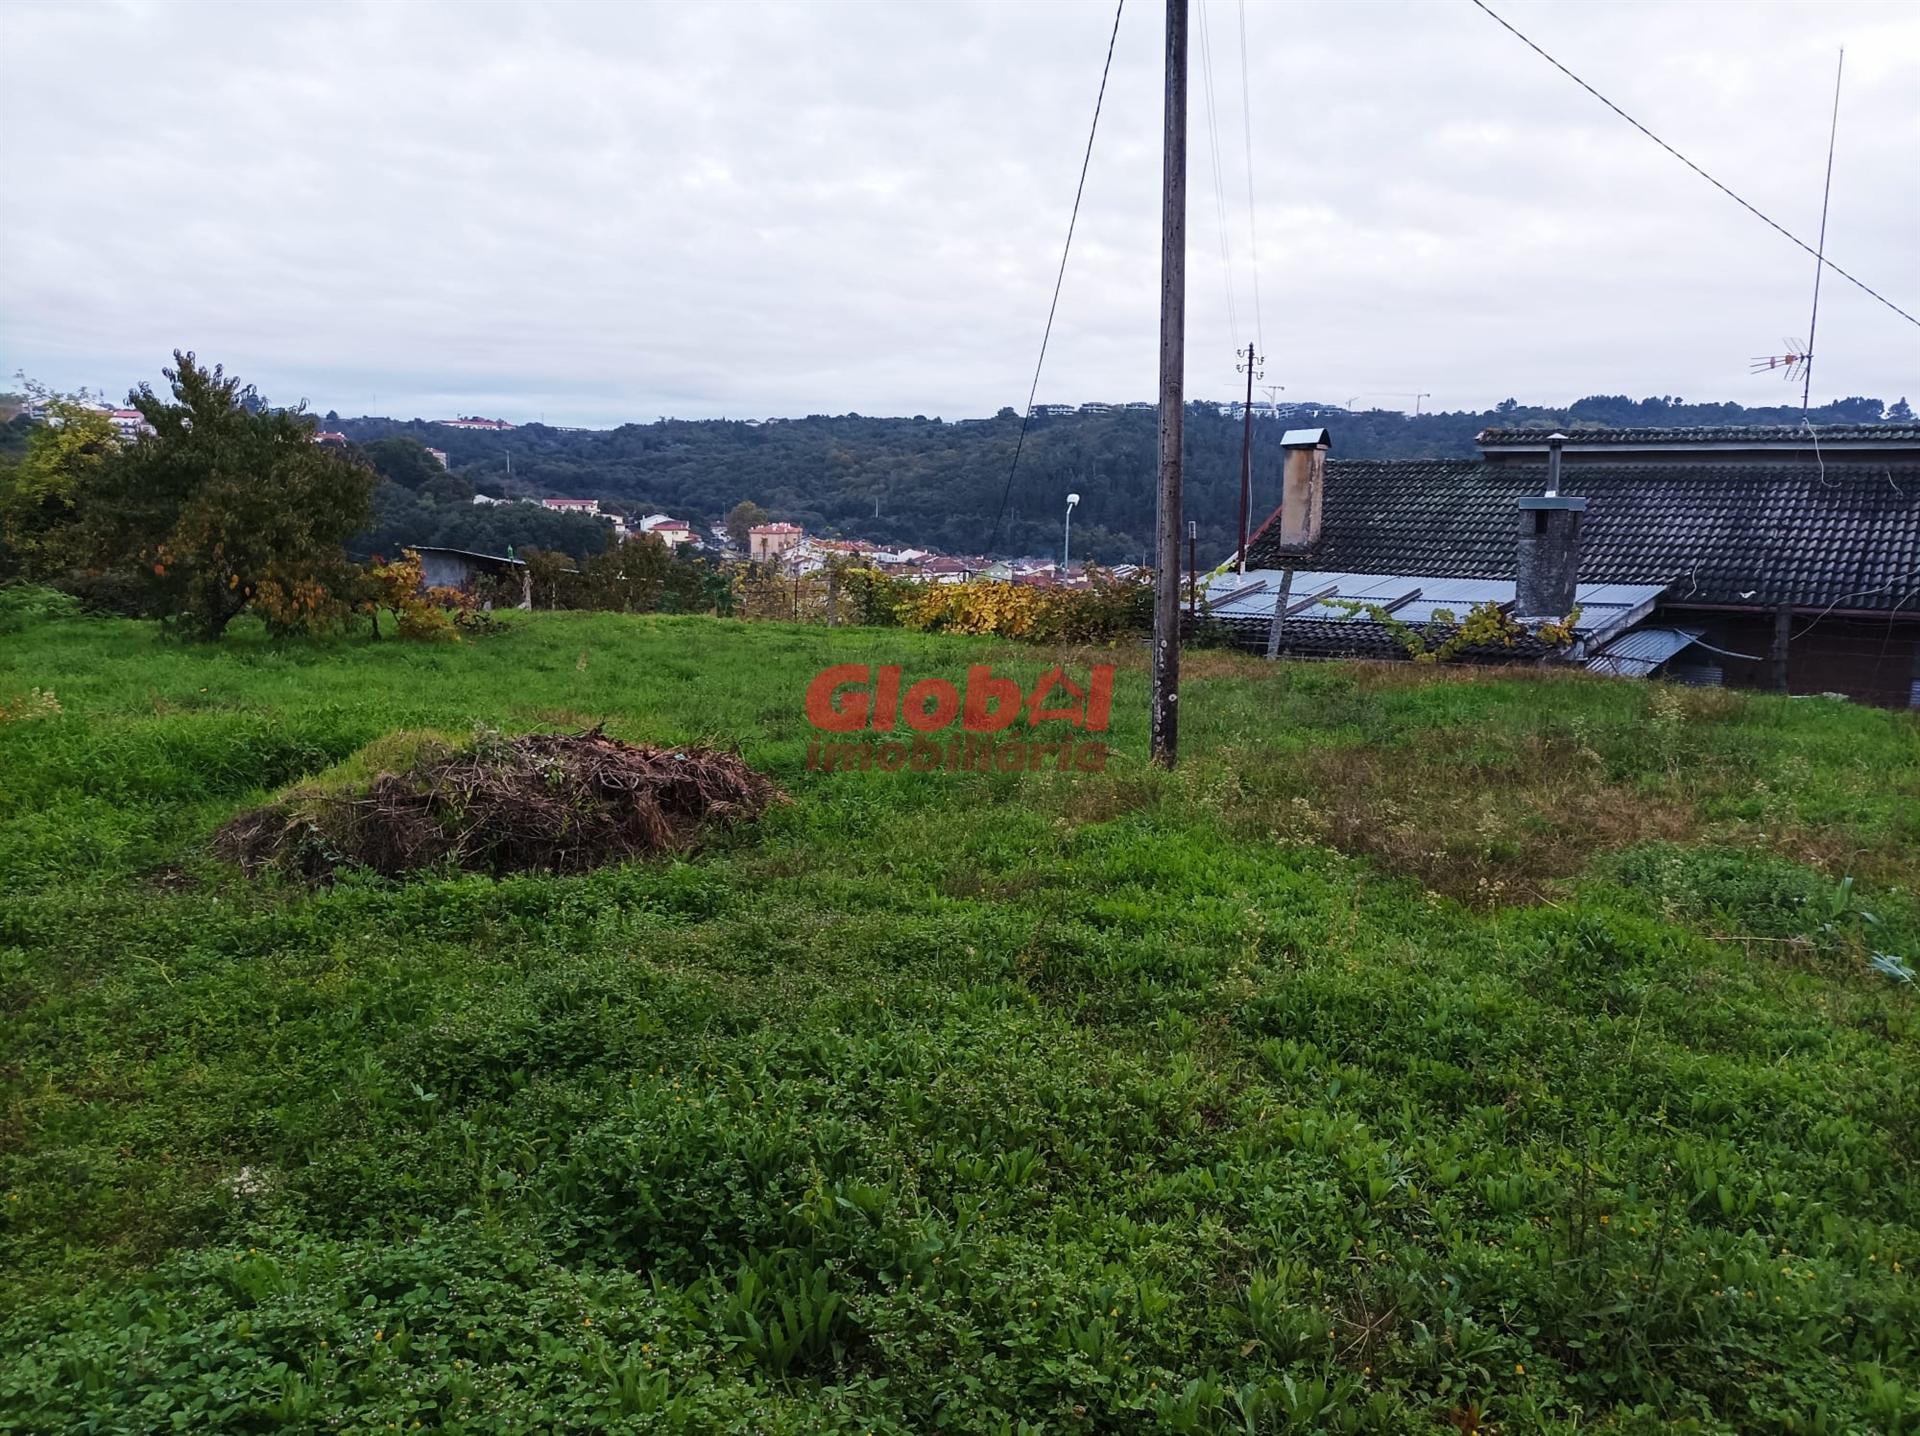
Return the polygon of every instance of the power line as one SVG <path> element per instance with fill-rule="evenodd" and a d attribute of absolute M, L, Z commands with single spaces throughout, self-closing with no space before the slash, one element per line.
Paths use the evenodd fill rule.
<path fill-rule="evenodd" d="M 1743 198 L 1650 130 L 1574 73 L 1508 22 L 1481 0 L 1470 0 L 1474 5 L 1613 112 L 1768 226 L 1812 256 L 1824 267 L 1831 270 L 1909 322 L 1920 327 L 1920 320 L 1836 264 Z"/>
<path fill-rule="evenodd" d="M 1092 119 L 1062 254 L 1030 390 L 1028 403 L 1022 416 L 1021 426 L 987 547 L 989 553 L 997 540 L 1033 411 L 1034 402 L 1056 312 L 1083 194 L 1125 0 L 1118 0 Z"/>
<path fill-rule="evenodd" d="M 1245 20 L 1245 0 L 1238 0 L 1238 19 L 1240 50 L 1240 64 L 1243 93 L 1243 127 L 1247 189 L 1247 203 L 1250 234 L 1250 257 L 1257 340 L 1261 354 L 1266 352 L 1264 337 L 1259 275 L 1259 263 L 1250 113 L 1250 88 L 1248 72 Z"/>
<path fill-rule="evenodd" d="M 1229 330 L 1237 338 L 1239 330 L 1236 301 L 1237 295 L 1231 252 L 1231 241 L 1224 195 L 1225 184 L 1217 131 L 1214 74 L 1212 65 L 1206 0 L 1198 0 L 1198 32 L 1200 44 L 1216 223 L 1226 284 Z"/>

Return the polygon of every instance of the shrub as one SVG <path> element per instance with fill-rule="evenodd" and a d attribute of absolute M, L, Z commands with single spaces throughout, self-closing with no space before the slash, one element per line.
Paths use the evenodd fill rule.
<path fill-rule="evenodd" d="M 988 635 L 1034 642 L 1110 642 L 1145 631 L 1151 626 L 1153 593 L 1150 585 L 1120 580 L 1096 573 L 1086 589 L 1046 588 L 999 582 L 977 582 L 959 585 L 919 584 L 898 610 L 903 625 L 925 631 Z"/>

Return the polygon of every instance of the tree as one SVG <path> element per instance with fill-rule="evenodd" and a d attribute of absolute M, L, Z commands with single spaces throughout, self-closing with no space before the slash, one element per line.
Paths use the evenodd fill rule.
<path fill-rule="evenodd" d="M 154 430 L 88 475 L 76 493 L 76 505 L 96 563 L 129 571 L 161 616 L 198 637 L 217 638 L 238 613 L 252 604 L 275 632 L 301 631 L 343 621 L 351 610 L 355 580 L 341 545 L 367 523 L 377 477 L 372 469 L 313 441 L 314 421 L 301 410 L 248 410 L 238 378 L 199 364 L 191 352 L 174 351 L 175 368 L 163 371 L 172 391 L 168 401 L 143 384 L 128 399 Z"/>
<path fill-rule="evenodd" d="M 657 609 L 672 560 L 671 552 L 659 537 L 649 534 L 632 536 L 588 560 L 582 567 L 586 601 L 593 607 L 625 612 L 650 612 Z"/>
<path fill-rule="evenodd" d="M 363 446 L 366 456 L 383 478 L 412 490 L 420 490 L 434 480 L 445 477 L 445 470 L 424 445 L 413 439 L 395 436 L 377 439 Z"/>
<path fill-rule="evenodd" d="M 446 590 L 424 591 L 423 565 L 418 552 L 408 548 L 397 561 L 369 563 L 361 572 L 356 593 L 371 619 L 374 639 L 380 639 L 379 613 L 383 608 L 393 616 L 399 637 L 427 641 L 458 641 L 453 619 L 435 598 Z"/>
<path fill-rule="evenodd" d="M 27 432 L 24 456 L 16 466 L 0 473 L 0 573 L 11 571 L 33 581 L 48 581 L 70 568 L 78 556 L 74 501 L 77 490 L 118 451 L 116 437 L 109 417 L 77 396 L 38 390 L 30 397 L 46 418 Z"/>
<path fill-rule="evenodd" d="M 750 500 L 743 500 L 728 513 L 724 524 L 726 531 L 737 547 L 745 551 L 750 549 L 750 530 L 767 522 L 770 516 L 766 510 Z"/>
<path fill-rule="evenodd" d="M 1914 419 L 1914 413 L 1906 398 L 1902 396 L 1886 409 L 1885 422 L 1900 423 L 1912 423 Z"/>

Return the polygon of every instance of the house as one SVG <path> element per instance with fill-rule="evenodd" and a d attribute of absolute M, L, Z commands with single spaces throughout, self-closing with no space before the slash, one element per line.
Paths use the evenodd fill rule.
<path fill-rule="evenodd" d="M 697 542 L 693 529 L 688 523 L 663 514 L 654 514 L 641 518 L 636 527 L 638 532 L 644 535 L 650 534 L 661 539 L 669 549 L 675 549 L 684 544 Z"/>
<path fill-rule="evenodd" d="M 314 433 L 312 441 L 317 444 L 340 447 L 346 446 L 349 438 L 342 432 L 321 430 Z"/>
<path fill-rule="evenodd" d="M 1287 430 L 1282 503 L 1249 544 L 1247 573 L 1217 573 L 1205 585 L 1211 612 L 1250 646 L 1271 652 L 1403 656 L 1402 624 L 1418 629 L 1442 609 L 1460 617 L 1477 604 L 1495 604 L 1534 632 L 1513 645 L 1465 657 L 1560 658 L 1603 672 L 1847 696 L 1900 707 L 1920 703 L 1920 424 L 1544 431 L 1489 429 L 1479 434 L 1476 459 L 1333 462 L 1327 429 Z M 1538 624 L 1572 615 L 1571 644 L 1537 642 Z"/>
<path fill-rule="evenodd" d="M 155 432 L 138 409 L 117 408 L 107 411 L 107 416 L 114 429 L 116 435 L 122 442 L 130 442 L 146 434 L 151 434 Z M 344 443 L 344 436 L 339 437 Z"/>
<path fill-rule="evenodd" d="M 938 584 L 964 584 L 988 566 L 984 560 L 971 560 L 953 557 L 937 556 L 928 558 L 919 565 L 918 576 L 926 581 Z"/>
<path fill-rule="evenodd" d="M 435 546 L 409 546 L 420 556 L 424 586 L 451 588 L 471 593 L 482 578 L 518 573 L 521 580 L 521 600 L 516 606 L 523 609 L 532 609 L 531 575 L 524 561 L 515 558 Z"/>
<path fill-rule="evenodd" d="M 595 499 L 565 498 L 544 498 L 540 500 L 542 507 L 554 511 L 578 513 L 594 516 L 602 516 L 599 501 Z"/>
<path fill-rule="evenodd" d="M 777 558 L 806 536 L 803 527 L 783 522 L 776 522 L 752 527 L 749 531 L 749 558 L 754 561 L 765 561 Z"/>
<path fill-rule="evenodd" d="M 449 467 L 448 455 L 445 451 L 434 448 L 428 447 L 427 452 L 440 466 L 444 470 Z"/>
<path fill-rule="evenodd" d="M 458 429 L 502 432 L 514 430 L 516 425 L 500 419 L 491 419 L 474 416 L 461 416 L 455 419 L 434 421 L 439 425 Z"/>

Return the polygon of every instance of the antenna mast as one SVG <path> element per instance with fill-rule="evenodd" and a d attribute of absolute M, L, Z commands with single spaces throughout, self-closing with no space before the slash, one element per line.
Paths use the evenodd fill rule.
<path fill-rule="evenodd" d="M 1816 256 L 1816 273 L 1803 373 L 1803 419 L 1809 407 L 1811 378 L 1821 278 L 1825 266 L 1824 251 L 1837 125 L 1841 80 L 1844 63 L 1844 46 L 1837 61 L 1835 86 L 1821 218 Z"/>

